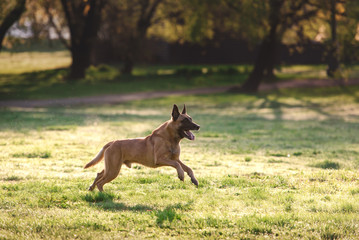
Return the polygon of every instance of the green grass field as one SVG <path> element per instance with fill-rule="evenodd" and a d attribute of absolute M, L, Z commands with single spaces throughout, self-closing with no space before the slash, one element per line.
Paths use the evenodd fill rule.
<path fill-rule="evenodd" d="M 359 87 L 343 88 L 292 89 L 254 95 L 224 94 L 193 96 L 182 96 L 129 102 L 124 104 L 59 108 L 0 108 L 0 239 L 231 239 L 359 239 Z M 67 66 L 69 57 L 66 52 L 51 53 L 35 53 L 33 60 L 28 62 L 25 53 L 13 53 L 12 57 L 0 54 L 0 63 L 19 57 L 18 64 L 9 64 L 6 68 L 0 67 L 1 99 L 27 99 L 101 94 L 117 92 L 167 89 L 176 81 L 175 88 L 227 85 L 240 82 L 247 74 L 244 66 L 239 66 L 239 72 L 231 75 L 232 67 L 223 67 L 209 78 L 198 73 L 198 69 L 209 68 L 204 66 L 174 68 L 170 66 L 147 67 L 137 68 L 133 77 L 118 76 L 114 68 L 106 66 L 90 69 L 87 78 L 71 86 L 61 78 L 68 70 L 58 68 Z M 111 140 L 144 136 L 169 118 L 174 103 L 181 105 L 186 102 L 188 112 L 201 127 L 194 141 L 183 140 L 181 159 L 192 168 L 200 184 L 197 189 L 187 176 L 184 183 L 176 177 L 176 170 L 168 167 L 151 169 L 136 165 L 131 168 L 123 167 L 119 177 L 104 187 L 104 193 L 88 192 L 87 189 L 103 166 L 103 162 L 90 169 L 83 169 L 84 165 L 94 157 L 104 144 Z M 286 69 L 294 76 L 305 77 L 297 71 L 309 71 L 307 66 L 293 66 Z M 44 62 L 36 64 L 39 54 L 43 54 L 39 61 L 52 62 L 44 68 Z"/>
<path fill-rule="evenodd" d="M 223 95 L 174 97 L 132 102 L 125 104 L 66 108 L 2 109 L 0 113 L 0 239 L 142 239 L 146 238 L 167 239 L 262 239 L 266 238 L 291 239 L 359 239 L 359 179 L 358 175 L 359 155 L 359 87 L 346 90 L 335 88 L 301 91 L 289 90 L 263 95 Z M 200 183 L 199 188 L 195 187 L 187 176 L 184 183 L 178 180 L 174 168 L 149 169 L 138 165 L 130 169 L 123 167 L 119 177 L 105 186 L 105 193 L 90 192 L 86 190 L 103 166 L 103 162 L 85 171 L 82 167 L 95 156 L 104 143 L 110 140 L 143 136 L 169 118 L 173 103 L 187 103 L 189 114 L 202 126 L 194 143 L 187 140 L 182 141 L 182 160 L 192 167 Z"/>

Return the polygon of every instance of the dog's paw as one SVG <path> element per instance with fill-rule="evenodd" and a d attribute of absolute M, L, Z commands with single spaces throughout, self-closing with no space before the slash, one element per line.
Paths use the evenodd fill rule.
<path fill-rule="evenodd" d="M 191 178 L 192 183 L 198 187 L 199 184 L 196 178 Z"/>
<path fill-rule="evenodd" d="M 178 178 L 182 181 L 184 181 L 184 174 L 178 174 Z"/>

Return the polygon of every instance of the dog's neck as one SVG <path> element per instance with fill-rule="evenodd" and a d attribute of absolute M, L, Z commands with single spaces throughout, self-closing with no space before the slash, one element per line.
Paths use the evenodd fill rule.
<path fill-rule="evenodd" d="M 168 120 L 168 121 L 164 123 L 152 132 L 155 133 L 157 133 L 159 135 L 164 135 L 168 137 L 173 144 L 179 144 L 182 139 L 183 138 L 179 136 L 178 132 L 173 125 L 173 120 Z"/>

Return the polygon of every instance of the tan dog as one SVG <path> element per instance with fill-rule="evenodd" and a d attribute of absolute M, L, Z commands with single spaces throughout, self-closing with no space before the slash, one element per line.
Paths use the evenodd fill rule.
<path fill-rule="evenodd" d="M 187 172 L 191 179 L 192 183 L 198 186 L 198 182 L 193 173 L 192 169 L 181 162 L 179 158 L 180 154 L 180 142 L 184 137 L 190 140 L 194 140 L 194 136 L 189 130 L 199 130 L 200 126 L 193 122 L 191 117 L 186 113 L 186 109 L 185 105 L 181 114 L 180 114 L 177 106 L 174 104 L 172 112 L 172 118 L 157 128 L 148 136 L 144 138 L 136 139 L 118 140 L 107 143 L 92 161 L 88 163 L 85 167 L 86 168 L 90 167 L 98 163 L 105 156 L 105 168 L 99 173 L 89 189 L 91 191 L 97 186 L 100 191 L 103 191 L 103 186 L 117 177 L 123 164 L 130 168 L 132 163 L 138 163 L 148 167 L 156 168 L 163 166 L 170 166 L 176 168 L 180 180 L 184 182 L 184 172 Z"/>

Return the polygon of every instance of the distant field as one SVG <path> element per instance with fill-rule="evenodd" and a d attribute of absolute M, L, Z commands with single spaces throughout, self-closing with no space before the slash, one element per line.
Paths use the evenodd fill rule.
<path fill-rule="evenodd" d="M 163 98 L 143 101 L 136 101 L 118 105 L 68 108 L 0 109 L 0 239 L 227 239 L 359 239 L 359 87 L 347 89 L 331 88 L 323 89 L 285 90 L 274 93 L 254 95 L 238 95 L 228 94 Z M 195 188 L 186 175 L 184 184 L 178 180 L 174 168 L 149 169 L 138 165 L 130 169 L 123 167 L 120 176 L 113 182 L 105 185 L 103 194 L 86 190 L 102 167 L 103 163 L 86 170 L 82 169 L 108 140 L 130 138 L 147 135 L 161 123 L 169 119 L 172 103 L 182 104 L 186 102 L 189 114 L 202 126 L 194 142 L 183 140 L 182 145 L 182 160 L 192 167 L 200 183 L 199 188 Z"/>
<path fill-rule="evenodd" d="M 119 71 L 120 65 L 107 65 L 91 66 L 88 70 L 85 78 L 75 82 L 72 82 L 66 79 L 71 61 L 70 52 L 63 50 L 49 52 L 43 51 L 19 52 L 0 52 L 0 100 L 11 99 L 37 99 L 60 98 L 79 96 L 87 96 L 147 91 L 180 90 L 194 88 L 238 85 L 244 82 L 250 72 L 252 67 L 247 65 L 136 65 L 132 76 L 121 75 Z M 276 70 L 277 81 L 309 79 L 320 79 L 326 77 L 325 70 L 327 66 L 321 65 L 314 66 L 308 65 L 296 65 L 292 66 L 283 66 Z M 357 66 L 343 67 L 345 77 L 351 78 L 359 76 L 359 70 Z"/>
<path fill-rule="evenodd" d="M 222 86 L 231 86 L 243 82 L 247 76 L 250 66 L 234 66 L 230 65 L 210 66 L 136 66 L 132 76 L 120 75 L 120 65 L 107 65 L 91 66 L 87 71 L 85 78 L 75 82 L 66 79 L 71 61 L 69 52 L 65 51 L 55 51 L 53 52 L 40 52 L 0 53 L 0 99 L 38 99 L 59 98 L 79 96 L 87 96 L 133 92 L 171 90 L 180 90 L 194 88 Z"/>
<path fill-rule="evenodd" d="M 0 53 L 0 74 L 13 75 L 17 75 L 25 73 L 35 72 L 53 69 L 64 68 L 68 67 L 71 63 L 71 54 L 67 51 L 56 51 L 52 52 L 21 52 L 17 53 L 3 52 Z M 35 83 L 37 79 L 33 79 L 34 83 Z M 37 76 L 40 78 L 43 76 L 39 75 Z"/>

